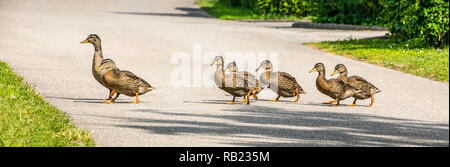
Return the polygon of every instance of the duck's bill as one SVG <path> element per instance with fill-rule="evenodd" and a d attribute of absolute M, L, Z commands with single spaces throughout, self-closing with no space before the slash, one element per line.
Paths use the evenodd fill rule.
<path fill-rule="evenodd" d="M 330 75 L 333 76 L 339 72 L 336 70 Z"/>
<path fill-rule="evenodd" d="M 318 71 L 317 68 L 313 68 L 313 69 L 308 72 L 310 73 Z"/>
<path fill-rule="evenodd" d="M 88 43 L 88 42 L 87 38 L 86 40 L 80 42 L 80 44 L 87 43 Z"/>
<path fill-rule="evenodd" d="M 96 71 L 103 70 L 105 68 L 103 67 L 105 66 L 101 65 L 94 70 Z"/>
<path fill-rule="evenodd" d="M 211 66 L 213 66 L 217 64 L 217 62 L 215 60 L 212 64 L 211 62 Z"/>

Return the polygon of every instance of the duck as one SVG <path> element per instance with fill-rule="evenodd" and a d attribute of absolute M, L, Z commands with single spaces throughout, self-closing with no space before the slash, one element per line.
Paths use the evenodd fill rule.
<path fill-rule="evenodd" d="M 214 76 L 214 81 L 218 88 L 228 93 L 233 96 L 232 102 L 226 103 L 229 104 L 235 104 L 235 98 L 238 97 L 243 97 L 243 98 L 247 97 L 247 101 L 246 99 L 248 106 L 250 103 L 250 99 L 249 97 L 252 91 L 252 87 L 248 87 L 248 83 L 249 82 L 244 79 L 239 77 L 235 77 L 234 78 L 232 74 L 225 75 L 224 66 L 224 61 L 222 56 L 216 56 L 211 64 L 211 66 L 216 66 L 216 70 Z"/>
<path fill-rule="evenodd" d="M 135 96 L 136 98 L 135 102 L 130 102 L 133 104 L 139 104 L 139 96 L 144 94 L 155 89 L 155 88 L 151 86 L 148 82 L 129 71 L 124 70 L 120 70 L 116 65 L 114 61 L 110 59 L 104 59 L 101 64 L 95 71 L 103 71 L 103 78 L 105 82 L 108 86 L 116 91 L 116 96 L 108 102 L 104 103 L 113 103 L 118 98 L 120 94 L 123 94 L 131 97 Z"/>
<path fill-rule="evenodd" d="M 225 69 L 225 73 L 230 72 L 233 76 L 233 78 L 239 77 L 245 79 L 243 80 L 247 80 L 248 84 L 252 87 L 252 90 L 251 95 L 252 95 L 254 99 L 258 100 L 257 94 L 263 89 L 258 82 L 258 81 L 255 76 L 255 75 L 248 73 L 250 72 L 244 71 L 239 71 L 238 73 L 238 68 L 235 61 L 233 61 L 227 65 Z M 246 102 L 246 101 L 245 97 L 241 102 Z"/>
<path fill-rule="evenodd" d="M 106 87 L 109 91 L 108 98 L 103 100 L 111 100 L 115 92 L 115 90 L 109 87 L 108 86 L 105 82 L 103 78 L 104 73 L 102 72 L 104 71 L 98 71 L 94 70 L 97 69 L 100 65 L 103 60 L 104 60 L 102 52 L 101 41 L 101 40 L 98 35 L 94 34 L 90 34 L 86 39 L 80 42 L 80 44 L 82 44 L 89 43 L 93 45 L 95 50 L 94 51 L 93 61 L 92 66 L 92 73 L 96 81 L 98 81 L 102 86 Z"/>
<path fill-rule="evenodd" d="M 362 100 L 370 98 L 371 99 L 371 103 L 369 105 L 371 108 L 374 102 L 374 94 L 378 93 L 382 91 L 362 77 L 356 75 L 348 77 L 347 69 L 345 65 L 343 64 L 336 64 L 334 72 L 330 75 L 333 76 L 339 73 L 338 79 L 342 80 L 344 83 L 348 84 L 356 89 L 360 90 L 361 92 L 354 95 L 353 94 L 354 99 L 353 103 L 348 105 L 351 106 L 355 106 L 357 100 Z"/>
<path fill-rule="evenodd" d="M 350 85 L 345 83 L 341 80 L 336 78 L 332 78 L 327 80 L 325 77 L 325 68 L 323 63 L 318 63 L 313 67 L 314 68 L 308 72 L 310 73 L 315 72 L 319 72 L 316 81 L 316 86 L 319 91 L 324 94 L 334 99 L 334 100 L 322 103 L 323 104 L 333 104 L 331 103 L 337 102 L 337 104 L 332 106 L 338 106 L 340 105 L 340 101 L 348 98 L 359 92 L 360 91 L 356 89 Z"/>
<path fill-rule="evenodd" d="M 264 68 L 265 70 L 264 72 L 260 74 L 259 80 L 262 84 L 267 85 L 269 86 L 266 87 L 278 94 L 278 97 L 274 100 L 271 101 L 278 102 L 280 98 L 281 97 L 297 97 L 295 101 L 292 102 L 297 102 L 300 98 L 300 94 L 304 94 L 306 93 L 298 83 L 295 78 L 288 73 L 284 72 L 273 72 L 272 66 L 273 67 L 272 63 L 268 60 L 264 60 L 256 70 L 257 73 L 260 69 Z"/>

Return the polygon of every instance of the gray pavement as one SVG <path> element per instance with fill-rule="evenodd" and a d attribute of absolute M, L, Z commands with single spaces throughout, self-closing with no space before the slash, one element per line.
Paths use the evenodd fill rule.
<path fill-rule="evenodd" d="M 61 1 L 57 0 L 36 1 L 18 0 L 0 0 L 0 60 L 6 62 L 44 97 L 52 104 L 63 110 L 80 128 L 90 130 L 97 146 L 445 146 L 449 147 L 449 85 L 396 71 L 336 56 L 306 47 L 302 43 L 316 41 L 371 37 L 383 35 L 384 31 L 348 31 L 289 28 L 293 23 L 217 21 L 198 9 L 192 0 L 100 0 L 96 1 L 82 0 Z M 296 103 L 287 102 L 295 99 L 282 98 L 278 103 L 271 102 L 275 95 L 267 90 L 261 91 L 260 100 L 253 102 L 250 106 L 242 104 L 230 105 L 224 104 L 232 98 L 216 87 L 190 87 L 182 88 L 171 85 L 170 75 L 178 64 L 170 64 L 172 53 L 179 51 L 193 55 L 194 44 L 200 44 L 203 53 L 208 52 L 277 52 L 279 56 L 279 70 L 287 72 L 294 76 L 307 93 Z M 145 79 L 157 89 L 140 97 L 141 103 L 137 105 L 129 104 L 135 98 L 123 96 L 113 105 L 101 103 L 108 93 L 92 76 L 91 69 L 93 46 L 78 44 L 92 33 L 98 34 L 102 40 L 105 58 L 113 58 L 120 68 L 129 70 Z M 336 64 L 343 63 L 349 70 L 349 75 L 361 75 L 384 91 L 375 95 L 374 107 L 368 108 L 369 100 L 359 101 L 356 107 L 333 107 L 319 104 L 330 99 L 315 89 L 316 74 L 307 73 L 318 61 L 325 64 L 328 76 Z M 201 70 L 206 70 L 210 67 L 205 63 Z M 352 103 L 352 99 L 347 99 L 344 104 Z"/>

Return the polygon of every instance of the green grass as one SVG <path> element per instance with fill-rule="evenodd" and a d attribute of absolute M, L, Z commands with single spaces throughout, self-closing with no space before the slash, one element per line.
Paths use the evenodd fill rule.
<path fill-rule="evenodd" d="M 352 39 L 340 41 L 330 41 L 305 44 L 311 47 L 354 59 L 386 67 L 404 72 L 438 81 L 449 82 L 449 46 L 440 49 L 421 47 L 420 44 L 415 44 L 412 42 L 403 42 L 399 43 L 392 40 L 373 38 L 374 39 L 356 40 Z"/>
<path fill-rule="evenodd" d="M 94 146 L 93 140 L 87 131 L 79 130 L 63 112 L 47 102 L 28 85 L 24 83 L 24 79 L 16 75 L 6 63 L 0 61 L 0 147 L 74 147 L 85 146 L 89 147 Z"/>
<path fill-rule="evenodd" d="M 196 3 L 197 4 L 205 11 L 209 14 L 219 19 L 228 20 L 261 20 L 284 21 L 294 21 L 296 20 L 309 19 L 296 16 L 285 16 L 270 14 L 265 15 L 261 15 L 257 14 L 249 9 L 245 8 L 237 7 L 230 7 L 225 5 L 220 2 L 219 2 L 212 0 L 197 0 Z"/>

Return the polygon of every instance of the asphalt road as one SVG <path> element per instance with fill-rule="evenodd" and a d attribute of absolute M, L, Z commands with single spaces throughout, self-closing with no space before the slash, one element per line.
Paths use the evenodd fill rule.
<path fill-rule="evenodd" d="M 97 145 L 102 146 L 445 146 L 449 147 L 449 85 L 396 71 L 325 53 L 302 45 L 306 42 L 380 36 L 386 32 L 374 31 L 349 31 L 302 29 L 288 28 L 292 23 L 260 23 L 225 21 L 212 18 L 203 12 L 190 0 L 100 0 L 96 1 L 84 0 L 61 1 L 57 0 L 36 1 L 16 0 L 0 0 L 0 60 L 6 62 L 44 97 L 52 104 L 60 108 L 71 117 L 77 126 L 90 131 Z M 269 101 L 276 96 L 267 89 L 260 93 L 261 100 L 246 104 L 226 105 L 232 99 L 218 88 L 197 84 L 198 72 L 205 73 L 201 77 L 213 79 L 208 73 L 210 69 L 206 58 L 201 66 L 193 66 L 195 55 L 203 55 L 212 51 L 223 55 L 227 53 L 278 52 L 279 70 L 287 72 L 294 76 L 307 93 L 296 103 L 288 102 L 296 99 L 283 98 L 277 103 Z M 120 68 L 129 70 L 148 81 L 156 89 L 140 97 L 141 104 L 126 104 L 133 101 L 133 97 L 121 96 L 116 104 L 103 104 L 101 99 L 106 97 L 108 91 L 94 80 L 91 71 L 93 46 L 79 44 L 91 33 L 97 33 L 102 40 L 104 57 L 114 59 Z M 375 95 L 375 102 L 372 108 L 366 107 L 370 100 L 358 101 L 358 107 L 333 107 L 319 104 L 330 99 L 315 88 L 316 74 L 307 73 L 318 61 L 325 64 L 328 78 L 335 65 L 341 63 L 346 64 L 350 75 L 361 75 L 384 91 Z M 191 65 L 191 81 L 183 84 L 187 87 L 176 87 L 170 77 L 180 64 L 170 63 L 174 53 L 184 52 Z M 343 100 L 343 104 L 349 104 L 353 99 Z"/>

